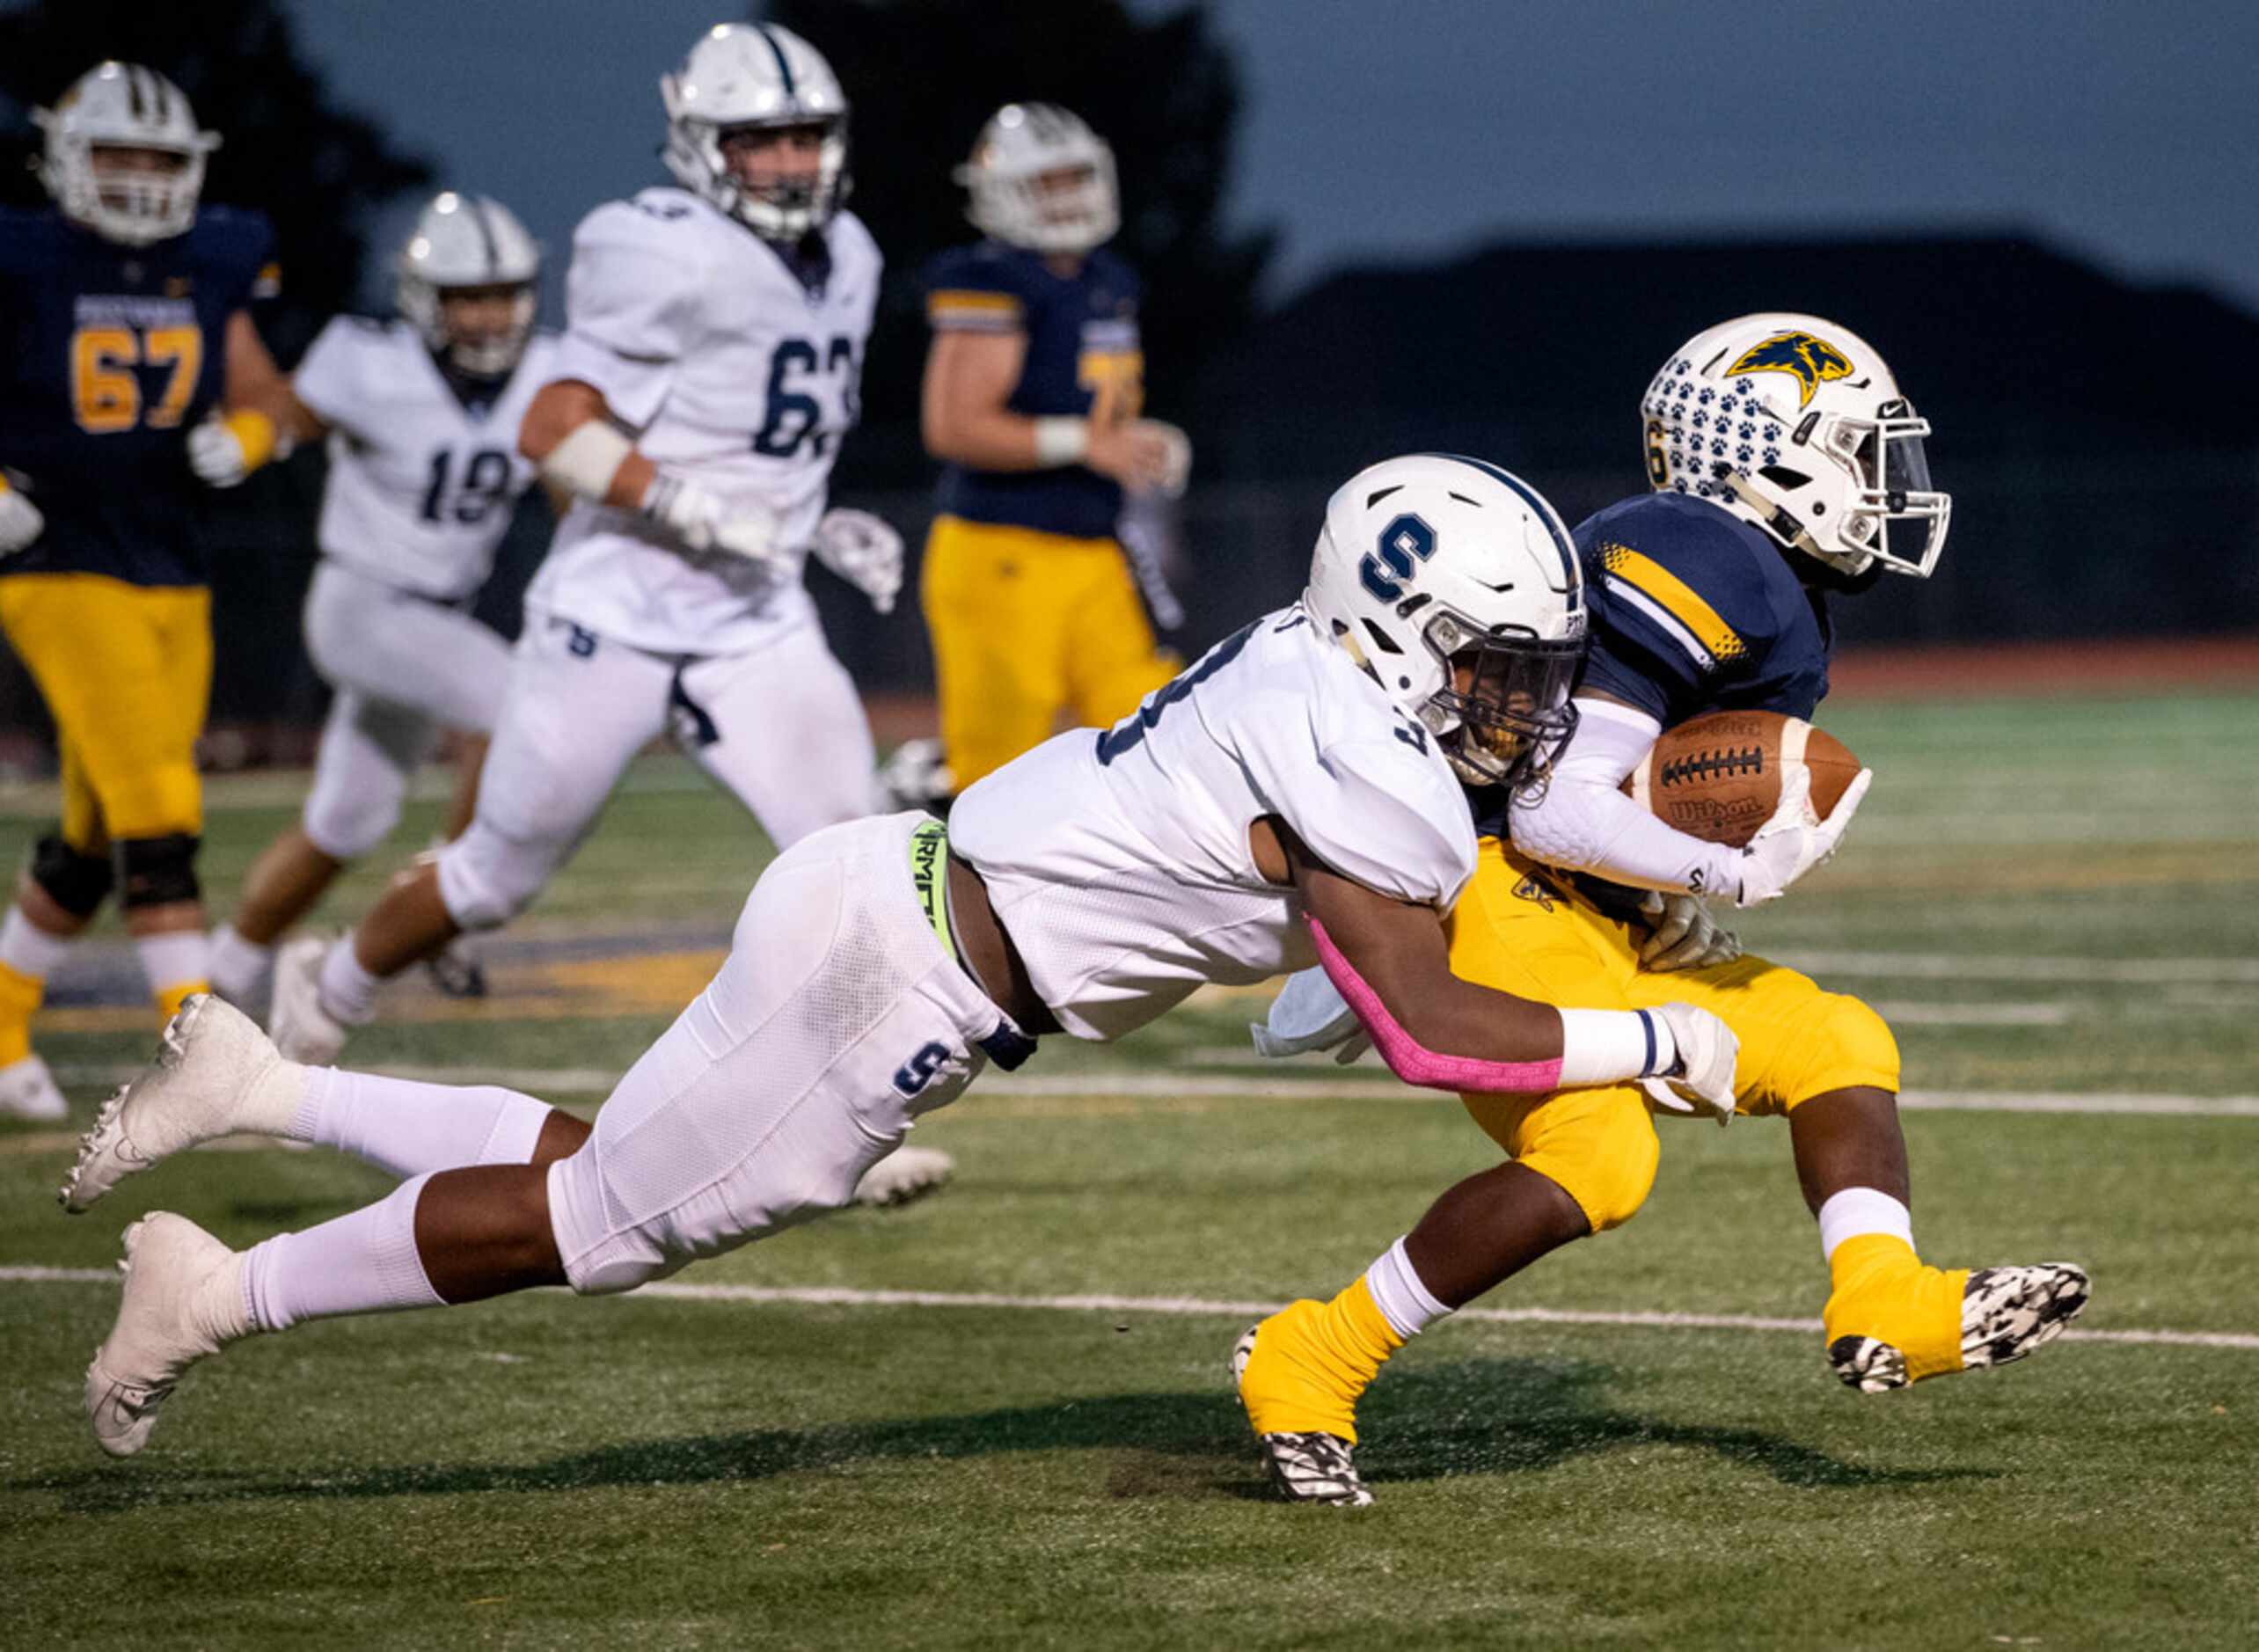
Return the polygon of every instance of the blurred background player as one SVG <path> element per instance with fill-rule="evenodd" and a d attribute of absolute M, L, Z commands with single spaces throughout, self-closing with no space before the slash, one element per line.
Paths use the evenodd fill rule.
<path fill-rule="evenodd" d="M 203 820 L 195 751 L 211 684 L 209 597 L 195 483 L 230 486 L 274 450 L 282 382 L 251 321 L 249 304 L 275 289 L 271 229 L 260 215 L 198 206 L 208 157 L 220 139 L 200 128 L 181 91 L 147 68 L 109 61 L 87 72 L 36 120 L 45 136 L 40 176 L 56 205 L 38 213 L 0 208 L 0 622 L 54 716 L 62 757 L 62 820 L 35 847 L 0 932 L 0 1113 L 60 1118 L 65 1103 L 28 1038 L 48 977 L 114 888 L 163 1019 L 208 983 L 207 948 L 195 859 Z"/>
<path fill-rule="evenodd" d="M 1824 1315 L 1826 1358 L 1843 1382 L 1867 1393 L 2021 1357 L 2055 1335 L 2086 1304 L 2087 1276 L 2061 1263 L 1944 1271 L 1923 1263 L 1912 1245 L 1907 1156 L 1897 1110 L 1900 1056 L 1889 1027 L 1866 1004 L 1739 949 L 1701 908 L 1704 895 L 1750 907 L 1774 899 L 1833 851 L 1872 778 L 1863 772 L 1823 823 L 1795 786 L 1746 849 L 1706 842 L 1673 830 L 1618 789 L 1666 727 L 1729 708 L 1809 718 L 1828 688 L 1829 593 L 1865 591 L 1888 573 L 1926 578 L 1945 545 L 1951 501 L 1931 486 L 1923 440 L 1928 431 L 1873 347 L 1848 330 L 1809 316 L 1767 312 L 1721 323 L 1681 347 L 1654 378 L 1641 405 L 1650 491 L 1598 511 L 1576 530 L 1591 600 L 1590 649 L 1575 698 L 1578 727 L 1543 790 L 1492 796 L 1477 867 L 1453 914 L 1452 969 L 1475 983 L 1575 1007 L 1634 1009 L 1684 998 L 1720 1016 L 1739 1038 L 1735 1110 L 1788 1118 L 1794 1159 L 1833 1279 Z M 1648 1091 L 1614 1085 L 1538 1097 L 1463 1096 L 1477 1121 L 1513 1158 L 1452 1188 L 1357 1281 L 1329 1302 L 1300 1301 L 1254 1327 L 1234 1356 L 1241 1393 L 1277 1486 L 1301 1501 L 1370 1502 L 1349 1462 L 1356 1397 L 1403 1341 L 1562 1244 L 1628 1221 L 1650 1191 L 1659 1155 Z M 1314 1048 L 1355 1026 L 1320 980 L 1298 982 L 1290 1025 L 1274 1011 L 1275 1045 Z M 1333 1473 L 1303 1473 L 1316 1436 Z"/>
<path fill-rule="evenodd" d="M 913 742 L 888 764 L 888 789 L 905 805 L 939 802 L 1049 736 L 1062 710 L 1078 725 L 1111 725 L 1179 669 L 1175 657 L 1159 649 L 1117 532 L 1126 492 L 1181 492 L 1189 468 L 1189 445 L 1175 428 L 1144 419 L 1137 274 L 1103 247 L 1120 226 L 1116 175 L 1111 150 L 1077 115 L 1052 105 L 1007 104 L 987 122 L 958 179 L 969 193 L 968 216 L 986 238 L 941 255 L 925 278 L 933 336 L 922 391 L 921 427 L 927 451 L 946 464 L 923 566 L 923 600 L 935 662 L 941 741 Z"/>
<path fill-rule="evenodd" d="M 801 572 L 809 551 L 888 610 L 901 584 L 902 540 L 868 513 L 826 509 L 828 479 L 841 441 L 858 419 L 857 389 L 881 270 L 879 248 L 847 211 L 848 103 L 824 59 L 806 40 L 773 26 L 720 25 L 705 33 L 661 87 L 669 125 L 664 158 L 679 182 L 596 208 L 576 230 L 556 378 L 532 398 L 518 441 L 548 482 L 575 497 L 533 587 L 470 830 L 398 881 L 349 937 L 288 946 L 278 959 L 273 1018 L 277 1042 L 297 1059 L 333 1060 L 351 1027 L 373 1018 L 378 984 L 464 933 L 498 927 L 530 903 L 578 846 L 630 761 L 664 734 L 750 809 L 779 847 L 870 808 L 874 744 L 855 687 L 827 646 Z M 946 1174 L 946 1156 L 921 1153 L 903 1162 Z"/>
<path fill-rule="evenodd" d="M 493 200 L 446 191 L 426 206 L 398 260 L 398 321 L 338 318 L 325 327 L 291 377 L 286 426 L 296 441 L 328 435 L 329 467 L 318 534 L 323 558 L 307 596 L 304 630 L 311 659 L 335 690 L 302 820 L 278 837 L 252 867 L 236 916 L 213 935 L 212 985 L 231 1001 L 251 1005 L 267 994 L 279 938 L 311 910 L 346 866 L 377 847 L 396 826 L 414 771 L 434 750 L 443 729 L 472 737 L 449 837 L 467 827 L 485 737 L 493 731 L 508 669 L 509 645 L 467 611 L 536 469 L 516 449 L 517 431 L 535 392 L 551 377 L 556 340 L 535 333 L 540 251 L 515 216 Z M 468 959 L 446 983 L 473 991 L 481 983 Z"/>

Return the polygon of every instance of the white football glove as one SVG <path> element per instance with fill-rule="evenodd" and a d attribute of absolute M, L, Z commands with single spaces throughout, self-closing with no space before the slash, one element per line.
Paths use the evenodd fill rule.
<path fill-rule="evenodd" d="M 1786 782 L 1776 811 L 1743 851 L 1742 884 L 1736 904 L 1744 910 L 1779 897 L 1800 878 L 1832 855 L 1875 777 L 1872 770 L 1861 769 L 1824 822 L 1818 819 L 1809 800 L 1809 771 L 1799 765 Z"/>
<path fill-rule="evenodd" d="M 1649 891 L 1643 897 L 1639 910 L 1649 924 L 1649 933 L 1638 949 L 1640 966 L 1655 973 L 1714 967 L 1738 960 L 1743 950 L 1736 934 L 1718 925 L 1701 897 L 1696 895 Z"/>
<path fill-rule="evenodd" d="M 1192 445 L 1182 428 L 1161 420 L 1141 420 L 1135 421 L 1135 428 L 1148 433 L 1161 444 L 1164 450 L 1163 464 L 1151 490 L 1168 499 L 1181 498 L 1188 487 L 1193 456 Z"/>
<path fill-rule="evenodd" d="M 44 516 L 27 496 L 0 482 L 0 557 L 11 556 L 32 546 L 44 530 Z"/>
<path fill-rule="evenodd" d="M 671 530 L 688 549 L 697 552 L 718 551 L 755 561 L 776 561 L 779 519 L 771 512 L 729 503 L 697 485 L 662 472 L 653 481 L 642 501 L 641 513 Z"/>
<path fill-rule="evenodd" d="M 890 613 L 903 582 L 904 545 L 901 535 L 883 519 L 867 511 L 837 508 L 825 513 L 816 529 L 812 549 L 818 560 L 830 571 L 864 592 L 878 613 Z"/>
<path fill-rule="evenodd" d="M 216 489 L 232 488 L 245 480 L 252 468 L 242 442 L 235 430 L 216 415 L 191 429 L 186 441 L 191 471 L 203 484 Z"/>
<path fill-rule="evenodd" d="M 1640 1080 L 1641 1087 L 1657 1107 L 1689 1117 L 1706 1113 L 1714 1117 L 1722 1129 L 1729 1124 L 1735 1111 L 1735 1077 L 1739 1040 L 1731 1029 L 1714 1014 L 1687 1004 L 1673 1002 L 1653 1012 L 1670 1027 L 1678 1047 L 1678 1061 L 1671 1072 Z"/>

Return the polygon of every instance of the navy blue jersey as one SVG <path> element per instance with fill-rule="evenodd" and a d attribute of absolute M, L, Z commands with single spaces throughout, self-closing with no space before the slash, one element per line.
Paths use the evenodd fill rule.
<path fill-rule="evenodd" d="M 1011 412 L 1029 416 L 1087 416 L 1102 420 L 1137 417 L 1142 406 L 1142 359 L 1137 318 L 1139 282 L 1127 264 L 1101 249 L 1088 253 L 1073 278 L 1058 276 L 1038 252 L 987 241 L 942 254 L 931 265 L 925 284 L 929 320 L 936 329 L 1023 333 L 1027 346 L 1020 381 L 1006 404 Z M 1119 485 L 1079 464 L 1021 472 L 985 472 L 953 464 L 946 467 L 938 493 L 940 510 L 970 521 L 1013 525 L 1080 537 L 1113 537 L 1122 500 Z"/>
<path fill-rule="evenodd" d="M 207 206 L 185 234 L 143 248 L 121 245 L 69 222 L 58 212 L 0 208 L 0 462 L 44 515 L 47 528 L 29 550 L 0 564 L 0 573 L 92 572 L 145 585 L 194 585 L 205 581 L 205 554 L 195 530 L 201 490 L 186 464 L 186 435 L 220 401 L 224 378 L 226 319 L 274 287 L 272 230 L 261 215 Z"/>
<path fill-rule="evenodd" d="M 1581 683 L 1641 708 L 1668 728 L 1706 713 L 1726 710 L 1765 711 L 1808 719 L 1827 691 L 1830 633 L 1820 597 L 1806 589 L 1771 538 L 1718 505 L 1677 493 L 1656 493 L 1627 499 L 1593 515 L 1575 530 L 1590 599 L 1590 653 Z"/>

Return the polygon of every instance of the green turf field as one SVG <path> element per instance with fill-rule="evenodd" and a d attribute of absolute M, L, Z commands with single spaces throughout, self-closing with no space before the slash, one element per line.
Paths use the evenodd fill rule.
<path fill-rule="evenodd" d="M 79 1375 L 115 1301 L 99 1280 L 127 1219 L 152 1205 L 183 1210 L 235 1244 L 330 1217 L 382 1192 L 377 1174 L 324 1152 L 190 1154 L 74 1219 L 51 1202 L 70 1136 L 0 1124 L 0 1644 L 141 1646 L 1475 1646 L 2233 1648 L 2259 1644 L 2259 1240 L 2248 1215 L 2259 1140 L 2259 788 L 2248 756 L 2259 697 L 1831 705 L 1825 722 L 1882 772 L 1844 857 L 1744 933 L 1884 1007 L 1905 1046 L 1919 1240 L 1946 1264 L 2068 1257 L 2091 1267 L 2097 1293 L 2081 1330 L 2021 1366 L 1865 1400 L 1826 1374 L 1814 1318 L 1826 1280 L 1777 1122 L 1670 1128 L 1654 1200 L 1630 1227 L 1552 1259 L 1481 1305 L 1555 1318 L 1461 1317 L 1398 1356 L 1363 1409 L 1371 1510 L 1292 1509 L 1268 1502 L 1223 1365 L 1250 1305 L 1334 1290 L 1493 1149 L 1451 1101 L 1397 1090 L 1378 1068 L 1256 1067 L 1239 1029 L 1260 999 L 1204 1000 L 1113 1050 L 1050 1046 L 1013 1082 L 985 1084 L 918 1132 L 960 1158 L 957 1185 L 904 1212 L 841 1216 L 683 1276 L 723 1291 L 582 1302 L 555 1293 L 438 1313 L 322 1324 L 236 1349 L 190 1375 L 146 1454 L 119 1465 L 95 1451 L 79 1412 Z M 694 988 L 766 852 L 748 825 L 671 761 L 650 762 L 540 910 L 494 952 L 497 998 L 472 1016 L 411 987 L 352 1059 L 498 1078 L 585 1108 Z M 57 989 L 42 1048 L 88 1115 L 107 1081 L 154 1042 L 114 930 Z M 296 800 L 290 776 L 216 786 L 207 880 L 223 899 Z M 0 860 L 17 860 L 43 800 L 18 793 L 0 820 Z M 387 868 L 370 866 L 336 908 L 365 906 Z"/>

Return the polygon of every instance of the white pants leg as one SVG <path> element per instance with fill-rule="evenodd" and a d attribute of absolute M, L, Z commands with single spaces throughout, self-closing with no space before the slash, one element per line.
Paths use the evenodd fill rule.
<path fill-rule="evenodd" d="M 716 978 L 625 1077 L 600 1112 L 590 1141 L 550 1169 L 551 1219 L 569 1282 L 584 1294 L 624 1290 L 848 1203 L 864 1171 L 899 1144 L 917 1117 L 956 1098 L 986 1063 L 977 1043 L 1002 1025 L 1002 1014 L 942 949 L 918 906 L 910 881 L 910 832 L 925 816 L 907 814 L 857 821 L 819 831 L 782 854 L 762 875 L 740 917 L 731 953 Z"/>
<path fill-rule="evenodd" d="M 810 623 L 752 654 L 710 656 L 684 665 L 678 678 L 675 738 L 690 757 L 749 808 L 780 850 L 821 828 L 874 813 L 876 808 L 874 742 L 865 710 L 849 675 L 830 650 L 819 627 Z"/>
<path fill-rule="evenodd" d="M 378 581 L 334 561 L 325 561 L 318 571 L 304 609 L 306 636 L 316 665 L 338 691 L 323 734 L 302 824 L 314 845 L 333 859 L 353 861 L 376 847 L 395 828 L 414 770 L 431 754 L 442 727 L 486 735 L 493 727 L 508 671 L 509 647 L 497 633 L 462 612 Z"/>
<path fill-rule="evenodd" d="M 530 903 L 595 824 L 611 791 L 638 749 L 668 728 L 675 662 L 605 640 L 562 619 L 531 613 L 512 660 L 505 698 L 483 772 L 476 815 L 471 828 L 438 854 L 440 893 L 450 916 L 465 929 L 494 928 Z"/>
<path fill-rule="evenodd" d="M 484 735 L 494 729 L 511 666 L 511 645 L 466 612 L 384 583 L 332 559 L 319 565 L 304 607 L 304 626 L 310 654 L 325 680 L 336 687 L 420 713 L 441 727 Z"/>

